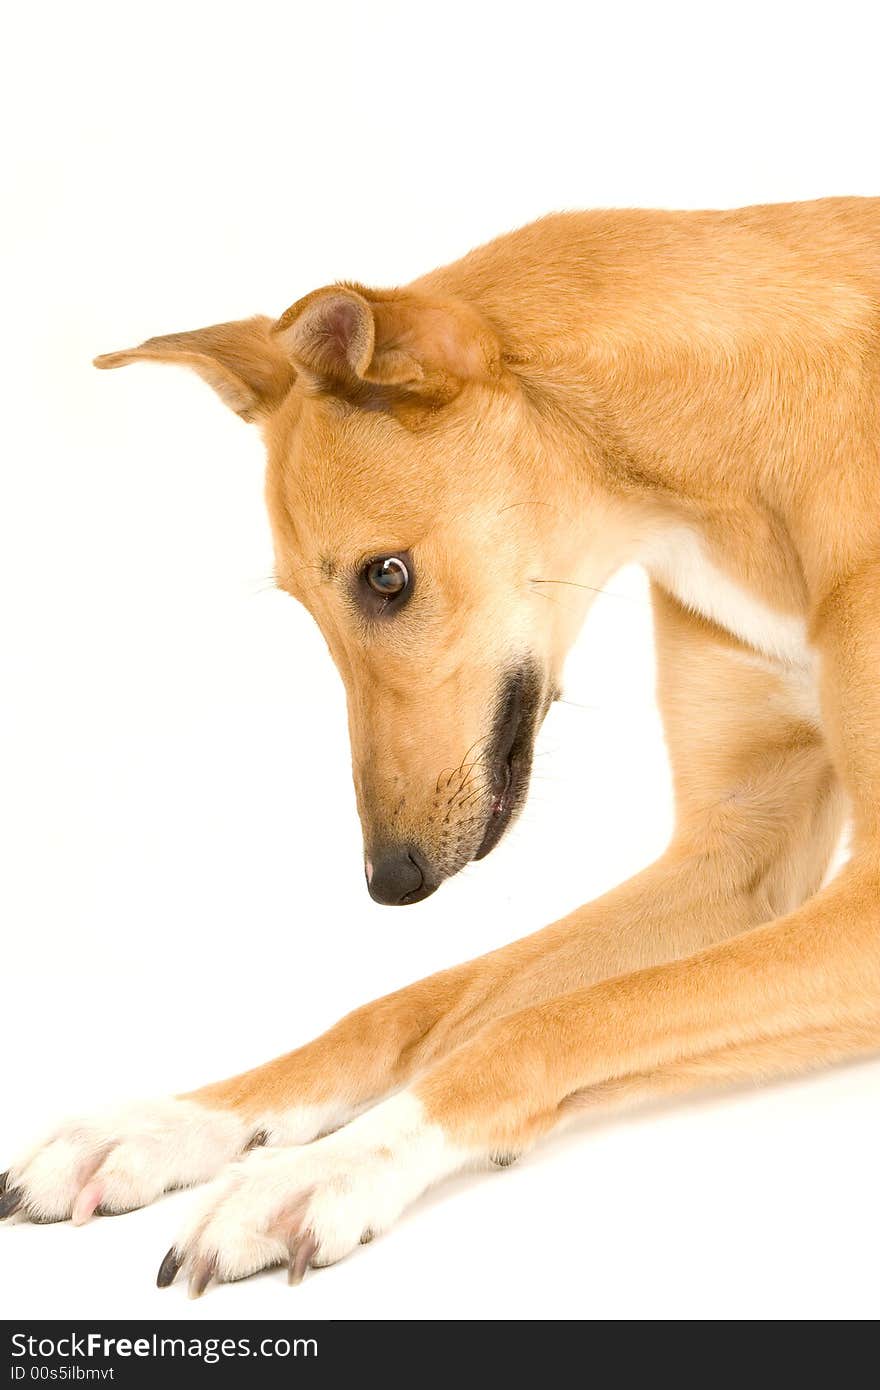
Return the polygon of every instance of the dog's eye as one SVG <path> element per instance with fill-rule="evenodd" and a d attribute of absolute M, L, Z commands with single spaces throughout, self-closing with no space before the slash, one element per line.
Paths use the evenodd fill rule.
<path fill-rule="evenodd" d="M 413 559 L 409 551 L 403 550 L 391 555 L 379 555 L 363 564 L 357 573 L 356 596 L 358 604 L 367 615 L 376 620 L 395 618 L 411 598 L 415 584 Z"/>
<path fill-rule="evenodd" d="M 378 595 L 387 600 L 399 598 L 409 588 L 410 576 L 406 563 L 400 557 L 385 557 L 369 562 L 364 571 L 364 576 L 369 587 Z"/>

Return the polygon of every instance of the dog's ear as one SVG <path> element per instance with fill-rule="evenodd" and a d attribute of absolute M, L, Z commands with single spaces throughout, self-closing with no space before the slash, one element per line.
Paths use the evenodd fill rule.
<path fill-rule="evenodd" d="M 467 380 L 497 377 L 501 366 L 501 345 L 491 328 L 476 310 L 458 299 L 432 297 L 405 291 L 372 291 L 360 286 L 336 285 L 317 290 L 291 306 L 275 325 L 275 335 L 299 370 L 325 389 L 356 401 L 370 395 L 369 386 L 385 388 L 392 399 L 395 392 L 440 400 L 450 400 Z"/>
<path fill-rule="evenodd" d="M 254 421 L 270 413 L 283 399 L 295 379 L 295 368 L 277 335 L 271 332 L 273 321 L 267 317 L 257 316 L 249 319 L 220 324 L 197 330 L 152 338 L 137 347 L 96 357 L 93 365 L 102 369 L 117 368 L 140 360 L 183 364 L 197 372 L 217 393 L 226 405 L 247 421 Z"/>

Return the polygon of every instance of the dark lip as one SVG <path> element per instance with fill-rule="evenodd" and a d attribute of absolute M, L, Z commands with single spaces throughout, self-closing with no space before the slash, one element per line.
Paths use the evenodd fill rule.
<path fill-rule="evenodd" d="M 531 661 L 525 663 L 509 675 L 502 687 L 495 716 L 489 760 L 492 771 L 492 789 L 494 796 L 484 836 L 474 858 L 479 860 L 485 857 L 497 846 L 525 799 L 531 765 L 534 740 L 542 703 L 542 683 L 537 665 Z"/>

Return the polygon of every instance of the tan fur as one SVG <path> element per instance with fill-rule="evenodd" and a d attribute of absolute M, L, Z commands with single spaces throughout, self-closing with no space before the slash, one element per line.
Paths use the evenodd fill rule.
<path fill-rule="evenodd" d="M 669 850 L 635 879 L 533 936 L 364 1006 L 310 1045 L 196 1096 L 255 1116 L 275 1107 L 339 1100 L 363 1107 L 407 1082 L 451 1139 L 487 1152 L 519 1150 L 570 1111 L 713 1083 L 758 1078 L 872 1050 L 880 1038 L 880 200 L 835 199 L 724 212 L 604 212 L 550 216 L 396 292 L 335 285 L 303 299 L 270 330 L 262 319 L 193 334 L 99 360 L 99 365 L 195 353 L 192 363 L 264 431 L 268 454 L 267 494 L 280 584 L 308 607 L 321 626 L 347 688 L 355 780 L 366 845 L 413 837 L 448 874 L 475 855 L 491 808 L 491 786 L 480 754 L 501 671 L 517 656 L 535 656 L 548 703 L 593 591 L 623 562 L 648 555 L 675 526 L 698 535 L 714 568 L 776 614 L 803 619 L 820 673 L 820 713 L 812 714 L 786 661 L 757 660 L 749 647 L 654 584 L 660 698 L 675 780 L 678 822 Z M 417 556 L 419 581 L 412 601 L 392 623 L 364 623 L 346 587 L 365 559 L 401 549 Z M 853 859 L 836 881 L 820 888 L 848 806 L 854 820 Z M 555 602 L 549 579 L 571 585 L 565 605 Z"/>

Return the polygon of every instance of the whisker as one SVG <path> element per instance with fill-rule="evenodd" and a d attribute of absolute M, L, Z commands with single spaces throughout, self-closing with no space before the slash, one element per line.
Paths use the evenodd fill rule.
<path fill-rule="evenodd" d="M 544 593 L 539 590 L 531 590 L 532 596 L 539 597 L 556 605 L 562 607 L 569 612 L 576 612 L 570 605 L 563 604 L 559 599 L 552 595 Z"/>
<path fill-rule="evenodd" d="M 630 602 L 639 602 L 634 596 L 620 593 L 570 580 L 562 580 L 542 578 L 531 578 L 527 581 L 531 584 L 550 584 L 571 587 L 591 592 L 596 594 L 615 598 Z"/>
<path fill-rule="evenodd" d="M 553 504 L 540 500 L 534 499 L 521 501 L 509 504 L 502 508 L 497 514 L 499 516 L 510 510 L 520 507 L 527 506 L 533 506 L 544 507 L 551 510 L 561 515 L 561 509 Z"/>
<path fill-rule="evenodd" d="M 256 596 L 258 594 L 279 589 L 278 579 L 277 575 L 274 571 L 267 575 L 257 577 L 252 581 L 247 586 L 252 595 Z"/>
<path fill-rule="evenodd" d="M 453 809 L 458 810 L 462 810 L 479 798 L 484 796 L 488 790 L 487 786 L 476 790 L 457 804 Z"/>
<path fill-rule="evenodd" d="M 456 776 L 461 777 L 468 767 L 479 766 L 484 759 L 478 758 L 468 765 L 467 760 L 480 744 L 488 742 L 494 735 L 488 734 L 476 739 L 465 752 L 459 765 L 451 770 L 442 769 L 438 775 L 434 793 L 439 795 L 441 780 L 445 777 L 444 789 L 448 789 Z"/>

